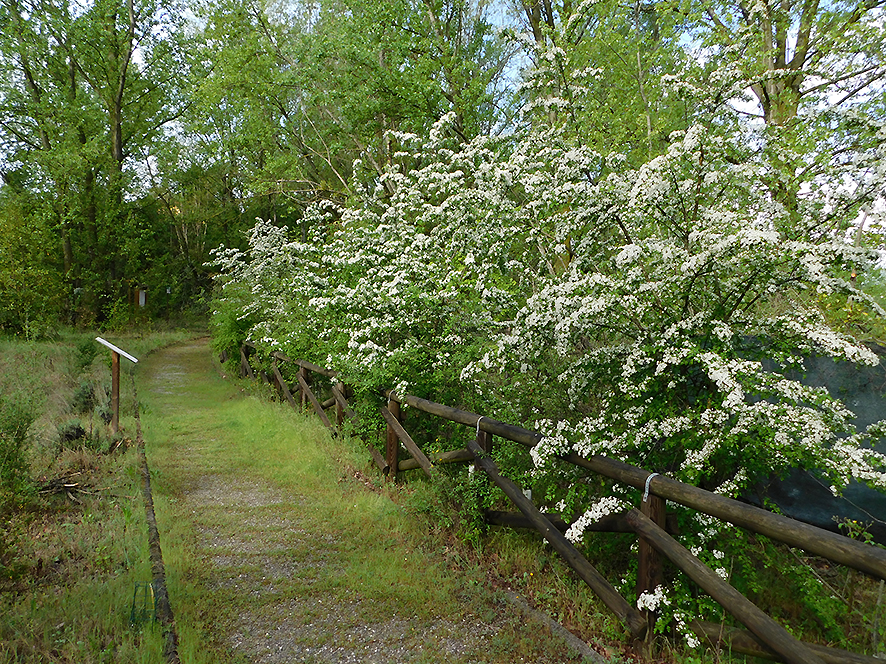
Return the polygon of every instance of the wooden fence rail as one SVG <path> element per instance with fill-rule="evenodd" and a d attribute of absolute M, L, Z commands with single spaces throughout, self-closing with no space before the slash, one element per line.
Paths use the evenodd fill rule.
<path fill-rule="evenodd" d="M 675 502 L 805 551 L 886 580 L 886 550 L 753 506 L 706 491 L 697 487 L 602 456 L 582 457 L 573 453 L 561 458 L 573 464 L 644 491 L 648 485 L 650 494 Z M 466 411 L 435 403 L 409 395 L 402 397 L 390 392 L 388 397 L 444 419 L 474 427 L 479 419 L 480 429 L 533 448 L 542 438 L 541 434 Z"/>
<path fill-rule="evenodd" d="M 664 511 L 666 499 L 886 581 L 886 550 L 882 549 L 644 470 L 603 456 L 582 457 L 574 453 L 560 457 L 564 461 L 643 491 L 644 497 L 639 509 L 606 517 L 587 529 L 605 532 L 634 532 L 639 540 L 638 594 L 655 589 L 661 582 L 661 557 L 666 557 L 748 629 L 747 631 L 692 620 L 688 625 L 697 637 L 717 647 L 794 664 L 875 664 L 879 659 L 797 640 L 674 539 L 675 525 Z M 380 409 L 387 426 L 385 455 L 370 445 L 369 452 L 380 471 L 391 479 L 406 470 L 421 468 L 429 477 L 437 474 L 435 464 L 472 461 L 503 491 L 523 516 L 500 512 L 486 514 L 489 523 L 536 528 L 638 640 L 651 631 L 655 615 L 635 609 L 562 534 L 568 524 L 542 513 L 512 480 L 502 477 L 491 457 L 493 435 L 532 447 L 541 441 L 542 434 L 490 418 L 413 396 L 387 391 L 388 404 Z M 337 426 L 355 416 L 347 401 L 348 389 L 333 371 L 276 352 L 271 354 L 273 380 L 260 372 L 293 407 L 300 407 L 292 392 L 300 393 L 302 409 L 309 402 L 325 426 L 336 432 L 325 410 L 335 406 Z M 465 448 L 428 457 L 402 425 L 400 404 L 476 430 L 476 439 Z M 321 403 L 311 387 L 309 372 L 332 380 L 331 397 Z M 256 377 L 248 358 L 259 350 L 249 342 L 241 350 L 240 376 Z M 295 384 L 288 384 L 277 362 L 298 366 Z M 412 458 L 399 460 L 401 442 Z"/>

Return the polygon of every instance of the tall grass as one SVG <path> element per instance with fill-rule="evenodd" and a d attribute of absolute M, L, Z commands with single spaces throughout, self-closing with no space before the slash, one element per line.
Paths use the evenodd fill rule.
<path fill-rule="evenodd" d="M 63 331 L 49 342 L 0 337 L 0 623 L 0 663 L 163 662 L 161 634 L 150 625 L 129 625 L 134 587 L 152 579 L 147 557 L 147 534 L 135 451 L 128 444 L 125 432 L 133 430 L 131 417 L 123 418 L 123 433 L 115 439 L 109 433 L 99 410 L 108 397 L 110 382 L 109 353 L 94 341 L 94 331 Z M 113 341 L 138 356 L 195 334 L 175 332 L 150 335 L 116 335 Z M 122 413 L 131 414 L 133 405 L 129 383 L 124 379 Z M 59 434 L 75 423 L 85 435 L 68 441 Z"/>

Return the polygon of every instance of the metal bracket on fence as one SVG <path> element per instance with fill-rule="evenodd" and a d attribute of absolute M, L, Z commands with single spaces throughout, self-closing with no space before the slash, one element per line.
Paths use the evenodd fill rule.
<path fill-rule="evenodd" d="M 650 492 L 650 485 L 652 478 L 660 474 L 656 472 L 652 472 L 654 473 L 649 474 L 645 482 L 645 487 L 643 496 L 642 501 L 643 503 L 647 502 Z"/>

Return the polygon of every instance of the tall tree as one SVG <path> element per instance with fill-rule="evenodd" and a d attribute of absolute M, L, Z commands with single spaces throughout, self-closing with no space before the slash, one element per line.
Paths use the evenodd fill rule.
<path fill-rule="evenodd" d="M 764 122 L 773 125 L 785 125 L 805 106 L 825 105 L 837 106 L 862 100 L 872 94 L 880 94 L 886 69 L 886 30 L 883 21 L 884 0 L 835 0 L 824 2 L 817 0 L 766 0 L 750 3 L 739 0 L 703 0 L 698 7 L 698 34 L 709 51 L 709 57 L 732 69 L 747 83 L 760 106 Z"/>
<path fill-rule="evenodd" d="M 145 234 L 138 226 L 149 222 L 134 204 L 139 183 L 134 155 L 155 140 L 181 111 L 181 99 L 175 94 L 185 65 L 180 42 L 180 23 L 171 7 L 133 0 L 121 5 L 105 0 L 81 6 L 61 0 L 3 0 L 0 20 L 4 27 L 0 41 L 0 64 L 7 74 L 0 85 L 0 142 L 4 155 L 4 183 L 11 189 L 48 192 L 45 211 L 31 210 L 35 218 L 47 218 L 58 239 L 60 261 L 68 290 L 69 306 L 97 317 L 115 299 L 125 295 L 129 280 L 136 276 L 127 272 L 127 248 L 136 255 L 149 251 L 123 240 Z"/>
<path fill-rule="evenodd" d="M 300 5 L 265 5 L 245 0 L 229 0 L 205 5 L 206 58 L 215 64 L 201 86 L 206 134 L 230 124 L 232 131 L 219 136 L 237 157 L 253 173 L 253 189 L 262 190 L 254 181 L 274 182 L 277 196 L 299 190 L 308 198 L 347 195 L 353 162 L 357 159 L 380 175 L 391 160 L 391 150 L 384 133 L 393 129 L 418 132 L 427 130 L 440 116 L 451 111 L 459 117 L 454 129 L 466 137 L 495 130 L 504 89 L 501 83 L 510 51 L 495 35 L 483 3 L 400 0 L 391 3 L 374 0 L 328 0 L 309 11 Z M 228 118 L 218 118 L 220 108 Z"/>
<path fill-rule="evenodd" d="M 39 191 L 49 194 L 46 214 L 32 214 L 36 223 L 46 222 L 57 232 L 64 273 L 72 284 L 80 280 L 80 269 L 85 261 L 77 259 L 75 252 L 83 244 L 96 248 L 94 173 L 97 155 L 93 138 L 99 129 L 99 111 L 82 82 L 74 64 L 65 52 L 65 35 L 58 27 L 68 22 L 63 8 L 40 2 L 22 2 L 7 0 L 2 4 L 3 36 L 0 40 L 0 60 L 5 71 L 0 118 L 0 134 L 6 163 L 2 173 L 8 200 L 10 195 Z M 32 205 L 36 202 L 32 196 L 28 201 Z"/>
<path fill-rule="evenodd" d="M 606 0 L 574 6 L 572 2 L 555 3 L 539 0 L 526 0 L 518 6 L 518 15 L 526 36 L 522 38 L 532 60 L 532 66 L 524 72 L 526 109 L 536 111 L 529 116 L 552 125 L 565 124 L 570 126 L 569 132 L 603 154 L 616 151 L 637 165 L 666 149 L 668 135 L 675 130 L 686 129 L 692 121 L 695 112 L 677 97 L 669 96 L 665 78 L 692 67 L 682 44 L 684 26 L 676 14 L 653 3 Z"/>
<path fill-rule="evenodd" d="M 882 159 L 882 124 L 886 117 L 886 98 L 883 94 L 883 81 L 886 74 L 886 26 L 883 22 L 884 1 L 879 0 L 822 2 L 815 0 L 746 3 L 732 0 L 698 2 L 690 34 L 695 40 L 693 47 L 703 62 L 704 75 L 695 83 L 679 87 L 693 98 L 728 100 L 741 116 L 757 116 L 757 122 L 746 123 L 767 163 L 769 191 L 783 212 L 772 216 L 794 238 L 820 234 L 839 236 L 861 222 L 857 236 L 861 240 L 864 212 L 881 193 L 882 179 L 877 163 Z"/>

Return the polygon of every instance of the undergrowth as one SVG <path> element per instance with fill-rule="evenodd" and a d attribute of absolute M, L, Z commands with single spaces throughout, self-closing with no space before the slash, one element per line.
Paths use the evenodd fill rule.
<path fill-rule="evenodd" d="M 738 662 L 759 660 L 735 654 L 682 648 L 679 636 L 666 625 L 659 625 L 656 636 L 642 644 L 632 643 L 624 628 L 537 532 L 486 525 L 483 509 L 515 511 L 502 494 L 493 489 L 480 474 L 450 467 L 435 481 L 421 476 L 421 470 L 402 473 L 399 485 L 385 485 L 392 499 L 403 504 L 411 513 L 428 521 L 430 531 L 449 539 L 451 546 L 484 569 L 488 582 L 515 591 L 601 651 L 660 662 Z M 886 649 L 884 583 L 853 570 L 736 528 L 734 541 L 719 543 L 729 582 L 793 633 L 799 639 L 860 653 L 881 655 Z M 629 571 L 637 550 L 636 537 L 622 533 L 587 533 L 579 549 L 630 602 L 636 598 L 636 579 Z M 714 602 L 665 560 L 665 582 L 685 584 L 698 598 Z M 851 522 L 842 528 L 852 537 L 870 542 L 863 523 Z M 737 625 L 724 609 L 717 607 L 724 625 Z"/>
<path fill-rule="evenodd" d="M 121 392 L 121 434 L 110 434 L 110 357 L 91 332 L 65 330 L 42 342 L 0 337 L 0 629 L 0 663 L 162 662 L 162 637 L 152 624 L 129 624 L 135 586 L 152 579 L 147 557 L 147 534 L 135 449 L 131 446 L 133 405 L 127 368 L 124 364 Z M 195 334 L 174 332 L 161 334 L 132 333 L 113 337 L 114 342 L 138 356 Z"/>

